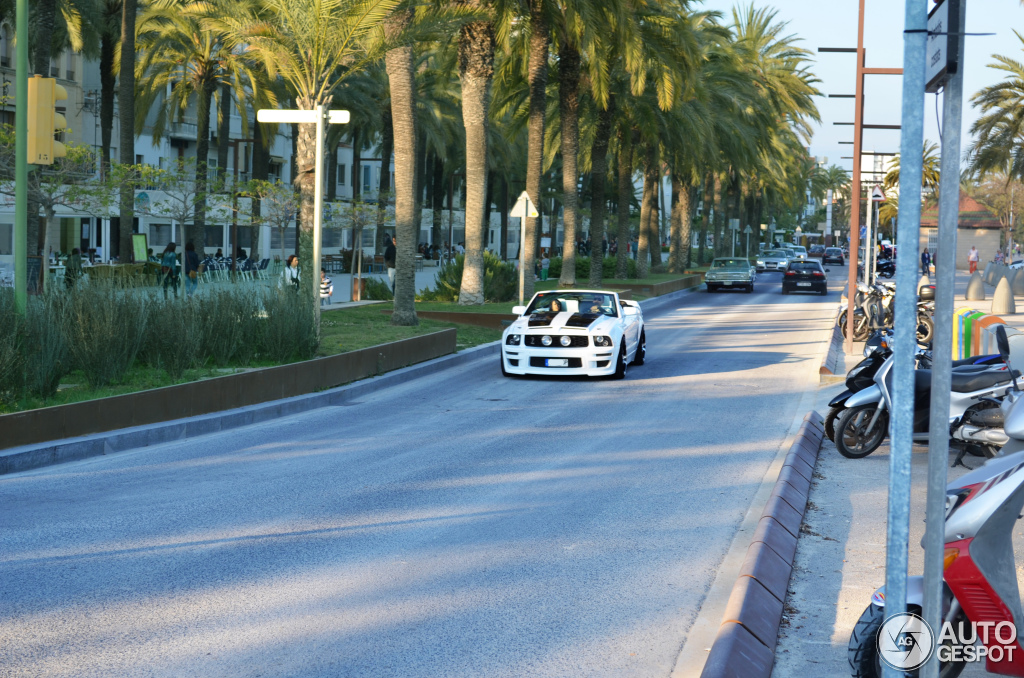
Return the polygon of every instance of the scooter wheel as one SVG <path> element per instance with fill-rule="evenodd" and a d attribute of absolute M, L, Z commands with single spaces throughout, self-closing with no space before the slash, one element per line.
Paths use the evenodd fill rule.
<path fill-rule="evenodd" d="M 917 339 L 918 344 L 926 345 L 932 342 L 934 331 L 934 324 L 932 319 L 925 314 L 918 314 Z"/>
<path fill-rule="evenodd" d="M 845 406 L 837 406 L 830 409 L 825 418 L 824 423 L 824 431 L 827 438 L 831 441 L 835 442 L 835 423 L 838 418 L 845 410 Z"/>
<path fill-rule="evenodd" d="M 876 450 L 885 438 L 888 428 L 888 413 L 884 410 L 878 415 L 873 427 L 869 428 L 876 409 L 876 404 L 869 404 L 847 409 L 839 418 L 835 426 L 834 441 L 838 450 L 844 457 L 855 459 L 866 457 Z"/>
<path fill-rule="evenodd" d="M 848 660 L 853 678 L 881 678 L 880 660 L 877 650 L 877 634 L 884 620 L 884 609 L 873 604 L 869 604 L 858 620 L 850 637 L 848 648 Z"/>

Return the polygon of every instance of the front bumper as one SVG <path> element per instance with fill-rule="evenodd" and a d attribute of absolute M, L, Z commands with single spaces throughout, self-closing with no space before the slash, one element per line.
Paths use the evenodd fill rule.
<path fill-rule="evenodd" d="M 797 282 L 788 283 L 784 282 L 782 285 L 783 289 L 795 292 L 815 292 L 819 293 L 823 291 L 827 291 L 827 281 L 823 282 L 810 282 L 809 286 L 798 286 Z"/>
<path fill-rule="evenodd" d="M 765 264 L 756 266 L 759 272 L 770 271 L 783 271 L 787 270 L 788 266 L 784 263 L 770 262 L 765 262 Z"/>
<path fill-rule="evenodd" d="M 541 375 L 576 376 L 604 376 L 614 374 L 616 367 L 617 347 L 596 347 L 592 346 L 583 348 L 530 347 L 523 345 L 503 345 L 501 352 L 505 371 L 511 374 L 522 375 L 532 374 Z M 549 359 L 560 360 L 564 359 L 569 361 L 569 367 L 549 367 L 544 364 Z"/>

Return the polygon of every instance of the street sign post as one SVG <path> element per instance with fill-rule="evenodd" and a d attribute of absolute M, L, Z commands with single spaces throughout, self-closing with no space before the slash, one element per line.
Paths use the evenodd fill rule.
<path fill-rule="evenodd" d="M 261 109 L 257 111 L 257 121 L 261 123 L 289 123 L 306 124 L 315 123 L 316 127 L 315 137 L 314 192 L 313 236 L 312 251 L 312 267 L 307 284 L 312 284 L 313 300 L 319 299 L 320 289 L 320 265 L 322 233 L 323 185 L 323 165 L 325 134 L 324 129 L 325 120 L 330 124 L 344 124 L 350 121 L 350 112 L 345 110 L 327 111 L 321 105 L 312 110 L 295 110 Z M 313 305 L 319 315 L 319 303 Z"/>
<path fill-rule="evenodd" d="M 525 274 L 524 265 L 525 227 L 525 222 L 526 218 L 535 218 L 539 216 L 535 206 L 526 191 L 523 190 L 509 214 L 510 217 L 519 218 L 520 222 L 519 257 L 519 305 L 524 305 Z"/>
<path fill-rule="evenodd" d="M 28 212 L 28 131 L 28 39 L 18 39 L 16 43 L 15 130 L 15 149 L 16 155 L 15 166 L 15 216 L 14 239 L 15 265 L 15 305 L 20 314 L 26 314 L 27 298 L 27 227 L 30 216 Z M 28 0 L 16 0 L 16 36 L 28 37 Z"/>

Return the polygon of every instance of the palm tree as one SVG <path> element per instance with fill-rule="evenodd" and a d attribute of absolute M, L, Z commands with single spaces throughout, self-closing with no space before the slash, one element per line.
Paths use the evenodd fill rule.
<path fill-rule="evenodd" d="M 186 240 L 193 240 L 201 257 L 204 252 L 210 128 L 215 99 L 219 97 L 230 106 L 232 91 L 241 118 L 244 134 L 248 127 L 246 102 L 251 92 L 255 108 L 275 106 L 276 100 L 269 88 L 263 86 L 264 73 L 228 42 L 226 34 L 210 26 L 224 8 L 215 8 L 205 1 L 156 0 L 143 13 L 138 22 L 137 37 L 140 58 L 136 66 L 136 76 L 141 85 L 137 94 L 138 112 L 135 129 L 141 132 L 151 109 L 158 111 L 153 127 L 154 140 L 160 139 L 169 124 L 183 119 L 193 105 L 196 112 L 196 147 L 195 184 L 199 198 L 195 203 L 195 219 Z M 227 135 L 223 131 L 218 134 L 222 142 Z"/>
<path fill-rule="evenodd" d="M 133 165 L 135 161 L 135 132 L 133 122 L 135 118 L 135 47 L 137 0 L 122 0 L 121 42 L 118 101 L 119 113 L 119 159 L 122 164 Z M 131 242 L 132 226 L 134 219 L 133 211 L 135 198 L 133 183 L 129 181 L 121 185 L 119 197 L 119 251 L 124 260 L 130 260 L 132 251 Z"/>
<path fill-rule="evenodd" d="M 1011 179 L 1024 179 L 1024 120 L 1020 114 L 1024 101 L 1024 63 L 1001 55 L 992 55 L 995 60 L 989 67 L 1005 74 L 1005 79 L 995 84 L 983 88 L 971 97 L 972 105 L 980 109 L 981 115 L 972 125 L 970 134 L 975 135 L 975 141 L 969 146 L 967 155 L 969 159 L 968 172 L 971 176 L 980 177 L 989 173 L 1002 173 Z M 1024 36 L 1015 31 L 1018 39 L 1024 48 Z"/>
<path fill-rule="evenodd" d="M 231 38 L 230 43 L 243 54 L 260 62 L 269 75 L 284 80 L 298 108 L 308 110 L 331 106 L 334 91 L 343 80 L 358 72 L 378 58 L 388 45 L 378 38 L 378 31 L 401 4 L 401 0 L 262 0 L 259 12 L 241 10 L 221 18 L 218 23 Z M 312 230 L 314 205 L 315 123 L 299 124 L 296 161 L 301 198 L 300 268 L 311 273 L 320 265 L 312 260 Z M 402 191 L 413 189 L 411 182 L 401 183 L 408 169 L 398 161 L 406 151 L 397 145 L 406 142 L 404 126 L 399 143 L 399 119 L 396 115 L 396 223 L 408 228 L 409 211 Z M 413 300 L 405 291 L 412 268 L 413 239 L 399 240 L 399 263 L 409 268 L 407 272 L 399 270 L 399 282 L 403 285 L 401 296 L 403 305 L 400 312 L 398 295 L 393 322 L 411 322 L 404 299 L 409 296 L 408 307 Z M 314 312 L 318 317 L 318 306 L 312 297 Z M 395 30 L 389 30 L 390 37 L 394 40 Z"/>
<path fill-rule="evenodd" d="M 462 97 L 462 114 L 465 127 L 466 151 L 465 254 L 459 300 L 460 305 L 480 304 L 484 302 L 484 263 L 483 252 L 487 227 L 484 220 L 488 205 L 488 123 L 495 50 L 494 28 L 489 20 L 468 22 L 460 29 L 458 45 L 460 78 Z M 465 3 L 475 9 L 482 9 L 482 0 L 469 0 Z"/>

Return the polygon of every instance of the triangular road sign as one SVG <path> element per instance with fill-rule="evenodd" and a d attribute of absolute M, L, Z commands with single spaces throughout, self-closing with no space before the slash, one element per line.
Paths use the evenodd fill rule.
<path fill-rule="evenodd" d="M 884 192 L 881 187 L 876 185 L 873 189 L 871 199 L 876 202 L 881 202 L 885 201 L 885 196 Z"/>
<path fill-rule="evenodd" d="M 525 217 L 535 218 L 539 215 L 527 192 L 523 191 L 509 214 L 512 217 L 527 218 Z"/>

